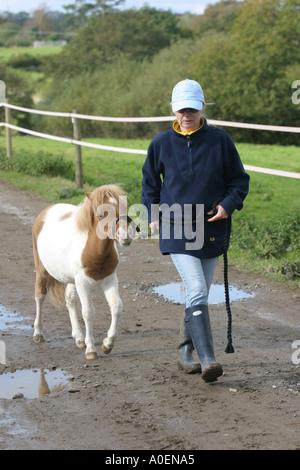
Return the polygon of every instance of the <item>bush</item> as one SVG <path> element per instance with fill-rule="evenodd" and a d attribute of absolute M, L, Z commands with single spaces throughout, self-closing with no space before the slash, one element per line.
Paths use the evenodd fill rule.
<path fill-rule="evenodd" d="M 40 151 L 34 154 L 30 154 L 26 152 L 18 153 L 14 154 L 13 158 L 9 159 L 5 156 L 5 151 L 1 148 L 0 155 L 0 170 L 14 171 L 33 176 L 37 176 L 46 175 L 51 177 L 60 176 L 65 177 L 63 178 L 74 180 L 75 176 L 74 164 L 71 161 L 65 160 L 63 156 L 59 155 L 52 155 L 52 153 Z"/>
<path fill-rule="evenodd" d="M 59 191 L 58 195 L 60 199 L 69 199 L 71 198 L 79 195 L 83 195 L 84 197 L 84 192 L 82 189 L 70 188 L 63 188 Z"/>
<path fill-rule="evenodd" d="M 300 227 L 300 206 L 294 213 L 285 215 L 266 224 L 258 224 L 255 218 L 247 218 L 239 220 L 235 225 L 232 236 L 232 245 L 242 251 L 251 251 L 251 255 L 252 259 L 276 260 L 273 266 L 277 266 L 276 270 L 290 279 L 295 279 L 300 277 L 300 259 L 298 254 L 300 251 L 300 241 L 299 237 Z"/>
<path fill-rule="evenodd" d="M 11 66 L 13 68 L 23 68 L 27 70 L 31 70 L 37 68 L 41 65 L 42 61 L 40 59 L 29 54 L 24 53 L 16 56 L 12 56 L 10 60 L 8 61 L 7 65 Z"/>

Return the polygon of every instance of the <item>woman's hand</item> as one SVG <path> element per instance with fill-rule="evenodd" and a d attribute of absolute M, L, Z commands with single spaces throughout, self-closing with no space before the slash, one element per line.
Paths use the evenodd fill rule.
<path fill-rule="evenodd" d="M 151 230 L 151 235 L 154 235 L 159 234 L 159 220 L 155 220 L 157 221 L 153 221 L 149 223 L 149 226 Z"/>
<path fill-rule="evenodd" d="M 216 206 L 217 212 L 214 216 L 209 219 L 208 218 L 208 222 L 211 222 L 223 219 L 227 219 L 228 217 L 228 215 L 226 211 L 221 205 L 218 205 Z M 213 214 L 213 211 L 210 211 L 206 214 L 210 215 Z"/>

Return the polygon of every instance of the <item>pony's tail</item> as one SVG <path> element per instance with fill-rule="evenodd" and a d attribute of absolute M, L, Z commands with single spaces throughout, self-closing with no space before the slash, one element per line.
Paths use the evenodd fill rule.
<path fill-rule="evenodd" d="M 59 307 L 64 305 L 65 303 L 65 296 L 66 284 L 58 281 L 48 274 L 47 279 L 47 292 L 49 293 L 50 299 L 54 305 L 59 306 Z"/>

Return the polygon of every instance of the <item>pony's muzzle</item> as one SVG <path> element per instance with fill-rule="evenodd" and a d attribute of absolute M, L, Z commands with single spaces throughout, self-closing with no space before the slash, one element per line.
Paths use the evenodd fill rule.
<path fill-rule="evenodd" d="M 130 245 L 133 239 L 139 238 L 140 229 L 130 217 L 126 215 L 122 216 L 119 216 L 116 220 L 113 228 L 113 232 L 114 236 L 121 245 Z"/>

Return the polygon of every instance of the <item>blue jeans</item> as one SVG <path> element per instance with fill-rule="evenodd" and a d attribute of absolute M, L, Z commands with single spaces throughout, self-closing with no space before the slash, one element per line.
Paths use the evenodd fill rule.
<path fill-rule="evenodd" d="M 217 257 L 206 259 L 201 259 L 185 254 L 172 253 L 171 256 L 173 262 L 182 279 L 186 293 L 186 308 L 201 304 L 208 305 L 208 296 L 214 273 L 219 257 Z"/>

